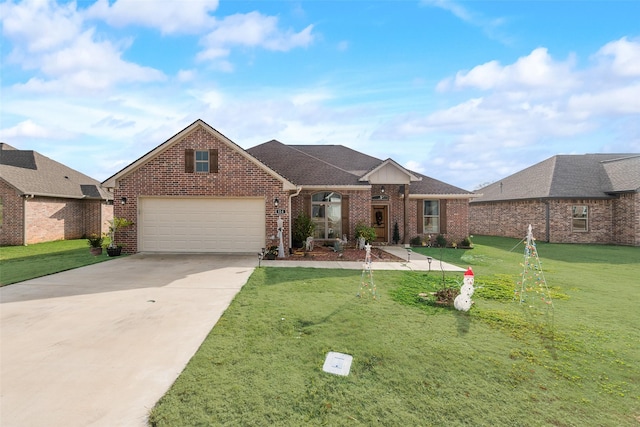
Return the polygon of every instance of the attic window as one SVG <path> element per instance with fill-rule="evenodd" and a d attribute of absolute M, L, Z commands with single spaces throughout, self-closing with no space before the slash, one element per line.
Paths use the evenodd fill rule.
<path fill-rule="evenodd" d="M 195 172 L 205 172 L 205 173 L 209 171 L 209 151 L 195 151 Z"/>
<path fill-rule="evenodd" d="M 185 173 L 218 173 L 218 149 L 213 149 L 203 150 L 185 149 Z"/>

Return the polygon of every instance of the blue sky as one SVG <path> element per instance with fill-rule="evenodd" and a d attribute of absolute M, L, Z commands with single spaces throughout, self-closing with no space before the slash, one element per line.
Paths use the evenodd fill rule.
<path fill-rule="evenodd" d="M 382 159 L 391 158 L 411 169 L 471 191 L 559 153 L 640 152 L 640 1 L 454 1 L 442 0 L 356 1 L 347 0 L 275 1 L 163 1 L 127 0 L 62 2 L 35 0 L 0 2 L 2 24 L 0 140 L 21 149 L 37 151 L 97 179 L 105 179 L 200 118 L 245 149 L 274 138 L 286 144 L 341 144 Z"/>

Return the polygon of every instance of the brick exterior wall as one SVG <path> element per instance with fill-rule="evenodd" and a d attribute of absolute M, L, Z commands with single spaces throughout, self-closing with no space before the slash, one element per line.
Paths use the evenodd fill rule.
<path fill-rule="evenodd" d="M 113 206 L 107 205 L 104 201 L 45 197 L 38 196 L 31 198 L 23 198 L 11 187 L 0 181 L 0 194 L 3 204 L 3 222 L 0 234 L 0 245 L 14 245 L 33 244 L 58 240 L 80 239 L 94 233 L 99 234 L 107 230 L 108 226 L 107 220 L 113 217 Z"/>
<path fill-rule="evenodd" d="M 397 221 L 400 234 L 400 243 L 407 242 L 412 238 L 418 235 L 417 231 L 418 215 L 417 204 L 423 202 L 416 199 L 410 198 L 407 207 L 408 236 L 405 236 L 405 227 L 404 220 L 405 202 L 400 185 L 385 184 L 385 193 L 380 192 L 382 185 L 372 185 L 371 189 L 355 190 L 342 190 L 329 187 L 324 190 L 305 190 L 292 200 L 292 220 L 294 220 L 304 208 L 304 197 L 319 191 L 335 191 L 340 194 L 349 196 L 349 229 L 348 238 L 351 243 L 355 243 L 355 226 L 360 222 L 371 224 L 372 205 L 383 205 L 388 207 L 389 217 L 389 230 L 387 243 L 393 244 L 393 226 Z M 469 211 L 469 199 L 447 199 L 446 204 L 446 231 L 444 235 L 447 240 L 454 242 L 459 242 L 469 235 L 469 225 L 468 221 Z M 372 196 L 383 195 L 388 196 L 388 200 L 372 200 Z M 310 216 L 310 211 L 305 213 Z"/>
<path fill-rule="evenodd" d="M 282 182 L 272 176 L 214 135 L 201 127 L 197 127 L 157 156 L 119 180 L 114 191 L 114 214 L 119 217 L 124 217 L 137 224 L 117 232 L 116 240 L 124 245 L 123 252 L 134 253 L 138 251 L 138 230 L 137 225 L 138 198 L 146 196 L 167 196 L 188 197 L 192 196 L 225 197 L 264 197 L 266 214 L 265 247 L 277 244 L 270 237 L 276 234 L 278 216 L 274 210 L 274 198 L 280 199 L 280 208 L 285 208 L 289 193 L 282 190 Z M 218 149 L 218 173 L 185 173 L 185 153 L 186 149 L 201 150 Z M 285 220 L 283 238 L 286 245 L 289 240 L 289 229 L 288 216 L 281 216 Z M 123 196 L 127 198 L 127 203 L 123 205 L 119 202 Z"/>
<path fill-rule="evenodd" d="M 640 193 L 628 193 L 620 194 L 619 198 L 613 205 L 613 226 L 614 244 L 627 245 L 640 246 Z"/>
<path fill-rule="evenodd" d="M 528 225 L 531 223 L 536 239 L 557 243 L 640 245 L 640 221 L 638 212 L 640 204 L 638 193 L 631 193 L 612 199 L 560 199 L 488 202 L 476 202 L 470 204 L 470 232 L 474 234 L 522 238 L 526 235 Z M 578 205 L 588 205 L 588 231 L 572 231 L 572 207 Z"/>
<path fill-rule="evenodd" d="M 0 227 L 0 245 L 4 246 L 19 245 L 24 245 L 24 198 L 20 197 L 14 188 L 10 186 L 4 181 L 0 179 L 0 197 L 2 202 L 3 218 Z"/>
<path fill-rule="evenodd" d="M 100 235 L 102 228 L 101 224 L 102 216 L 102 202 L 98 200 L 87 200 L 41 197 L 36 197 L 26 200 L 26 230 L 27 236 L 26 243 L 31 244 L 57 240 L 79 239 L 94 233 Z"/>

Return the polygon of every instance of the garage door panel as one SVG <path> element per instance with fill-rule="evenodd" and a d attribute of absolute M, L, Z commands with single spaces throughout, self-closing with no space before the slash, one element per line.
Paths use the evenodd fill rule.
<path fill-rule="evenodd" d="M 169 252 L 228 252 L 243 253 L 259 251 L 264 246 L 265 230 L 265 208 L 264 199 L 188 198 L 175 199 L 171 198 L 141 198 L 139 219 L 140 229 L 140 251 Z"/>

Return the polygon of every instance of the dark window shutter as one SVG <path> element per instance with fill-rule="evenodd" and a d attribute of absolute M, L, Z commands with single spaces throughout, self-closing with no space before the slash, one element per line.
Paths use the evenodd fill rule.
<path fill-rule="evenodd" d="M 194 171 L 195 156 L 194 151 L 193 149 L 185 149 L 185 173 L 193 173 Z"/>
<path fill-rule="evenodd" d="M 424 222 L 423 218 L 424 214 L 424 204 L 423 200 L 417 200 L 417 233 L 418 235 L 423 234 L 424 230 Z"/>
<path fill-rule="evenodd" d="M 342 226 L 342 233 L 348 237 L 349 237 L 349 195 L 343 195 L 341 204 Z M 341 238 L 343 236 L 337 236 Z"/>
<path fill-rule="evenodd" d="M 440 234 L 446 234 L 447 232 L 447 205 L 446 200 L 443 199 L 439 201 L 440 217 Z"/>
<path fill-rule="evenodd" d="M 218 150 L 216 149 L 210 149 L 209 152 L 209 172 L 212 173 L 218 173 Z"/>
<path fill-rule="evenodd" d="M 303 197 L 303 208 L 304 212 L 307 216 L 311 216 L 311 195 L 309 194 L 304 194 Z"/>

